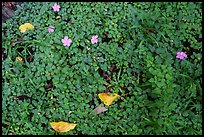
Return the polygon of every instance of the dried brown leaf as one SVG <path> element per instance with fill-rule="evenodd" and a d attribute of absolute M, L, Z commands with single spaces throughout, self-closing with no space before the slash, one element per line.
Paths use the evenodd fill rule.
<path fill-rule="evenodd" d="M 109 109 L 105 109 L 107 108 L 101 106 L 100 104 L 99 106 L 94 109 L 90 114 L 94 113 L 99 114 L 108 110 Z"/>

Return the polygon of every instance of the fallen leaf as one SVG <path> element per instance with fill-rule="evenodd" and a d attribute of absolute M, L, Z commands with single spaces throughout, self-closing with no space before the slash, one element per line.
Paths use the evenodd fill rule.
<path fill-rule="evenodd" d="M 101 106 L 100 104 L 99 106 L 94 109 L 90 114 L 94 113 L 99 114 L 108 110 L 109 109 L 105 109 L 107 108 Z"/>
<path fill-rule="evenodd" d="M 50 122 L 51 127 L 56 131 L 59 132 L 67 132 L 73 129 L 74 129 L 77 124 L 65 122 L 59 121 L 61 122 Z"/>
<path fill-rule="evenodd" d="M 57 15 L 56 19 L 60 19 L 62 17 L 58 16 Z"/>
<path fill-rule="evenodd" d="M 116 99 L 119 95 L 114 93 L 110 94 L 104 93 L 99 93 L 98 95 L 101 100 L 104 104 L 108 106 L 111 105 L 115 98 Z"/>
<path fill-rule="evenodd" d="M 16 61 L 19 61 L 23 63 L 23 59 L 22 58 L 18 56 L 17 58 L 16 56 Z"/>

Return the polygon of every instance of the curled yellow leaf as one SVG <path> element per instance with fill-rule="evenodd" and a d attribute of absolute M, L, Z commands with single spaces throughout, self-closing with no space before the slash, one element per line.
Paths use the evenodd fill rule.
<path fill-rule="evenodd" d="M 59 132 L 67 132 L 73 129 L 74 129 L 77 124 L 65 122 L 59 121 L 61 122 L 50 122 L 51 127 L 56 131 Z"/>
<path fill-rule="evenodd" d="M 22 25 L 19 27 L 20 32 L 24 33 L 27 29 L 34 29 L 34 26 L 33 25 L 29 23 L 26 23 Z"/>
<path fill-rule="evenodd" d="M 57 15 L 56 19 L 60 19 L 62 17 L 58 16 Z"/>
<path fill-rule="evenodd" d="M 33 25 L 29 23 L 25 23 L 24 25 L 29 29 L 34 29 L 34 26 Z"/>
<path fill-rule="evenodd" d="M 23 59 L 22 58 L 18 56 L 17 58 L 16 56 L 16 61 L 19 61 L 23 63 Z"/>
<path fill-rule="evenodd" d="M 104 104 L 108 106 L 111 105 L 114 100 L 115 99 L 120 95 L 113 93 L 114 94 L 100 93 L 98 95 L 101 100 Z"/>
<path fill-rule="evenodd" d="M 26 26 L 25 25 L 21 25 L 19 28 L 20 32 L 23 33 L 26 31 Z"/>

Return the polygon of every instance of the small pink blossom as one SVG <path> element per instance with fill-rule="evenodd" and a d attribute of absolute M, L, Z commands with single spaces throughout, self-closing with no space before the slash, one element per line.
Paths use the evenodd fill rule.
<path fill-rule="evenodd" d="M 186 54 L 183 52 L 177 52 L 177 54 L 176 58 L 178 58 L 182 60 L 185 58 L 187 58 L 187 54 Z"/>
<path fill-rule="evenodd" d="M 68 46 L 69 47 L 71 45 L 72 41 L 71 39 L 68 39 L 68 36 L 65 36 L 63 40 L 62 38 L 61 40 L 64 46 Z"/>
<path fill-rule="evenodd" d="M 91 42 L 93 44 L 97 43 L 98 41 L 98 35 L 96 35 L 92 37 Z"/>
<path fill-rule="evenodd" d="M 48 29 L 48 31 L 49 33 L 54 32 L 54 28 L 56 28 L 54 26 L 50 26 Z"/>
<path fill-rule="evenodd" d="M 55 12 L 59 12 L 60 7 L 59 4 L 58 6 L 56 2 L 53 7 L 52 5 L 52 7 Z"/>

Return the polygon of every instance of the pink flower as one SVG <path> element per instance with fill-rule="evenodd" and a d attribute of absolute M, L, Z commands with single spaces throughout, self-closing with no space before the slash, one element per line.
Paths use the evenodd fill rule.
<path fill-rule="evenodd" d="M 52 7 L 55 12 L 59 12 L 60 7 L 59 4 L 58 6 L 56 2 L 53 7 L 52 5 Z"/>
<path fill-rule="evenodd" d="M 178 58 L 182 60 L 185 58 L 187 58 L 187 54 L 186 54 L 183 52 L 177 52 L 177 54 L 176 58 Z"/>
<path fill-rule="evenodd" d="M 68 39 L 68 36 L 65 36 L 64 39 L 61 40 L 64 46 L 68 46 L 69 47 L 72 41 L 71 39 Z"/>
<path fill-rule="evenodd" d="M 91 42 L 93 44 L 97 43 L 98 41 L 98 35 L 96 35 L 92 37 Z"/>
<path fill-rule="evenodd" d="M 54 32 L 54 28 L 56 28 L 54 26 L 50 26 L 48 29 L 48 31 L 49 33 Z"/>

